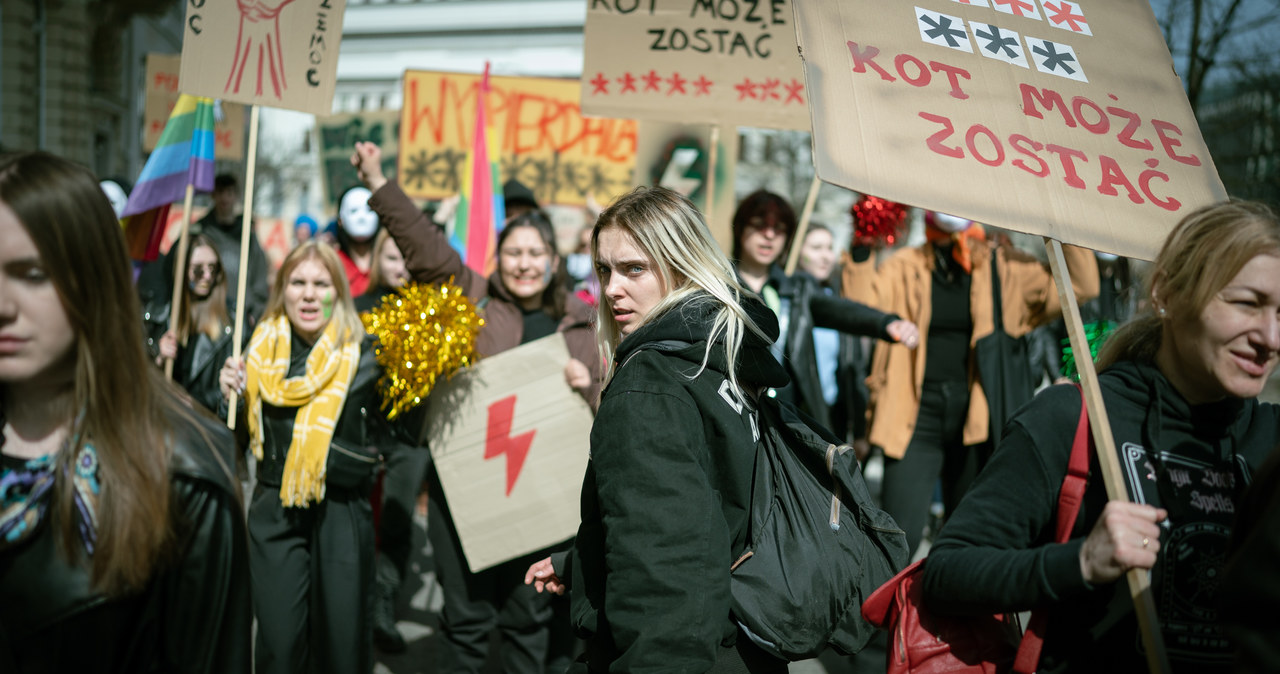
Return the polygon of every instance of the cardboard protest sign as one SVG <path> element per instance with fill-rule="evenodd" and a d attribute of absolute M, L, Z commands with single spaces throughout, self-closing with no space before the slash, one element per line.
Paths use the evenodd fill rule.
<path fill-rule="evenodd" d="M 605 204 L 631 187 L 636 147 L 636 122 L 630 119 L 584 119 L 579 110 L 580 84 L 574 80 L 492 76 L 487 111 L 490 127 L 498 138 L 501 180 L 515 178 L 532 190 L 540 204 L 585 205 L 588 193 Z M 459 193 L 473 131 L 480 75 L 419 71 L 405 71 L 398 171 L 400 185 L 409 196 L 420 199 L 441 199 Z"/>
<path fill-rule="evenodd" d="M 1194 208 L 1226 197 L 1148 3 L 1144 0 L 923 0 L 912 2 L 795 0 L 796 24 L 812 105 L 816 170 L 824 180 L 881 197 L 1121 255 L 1151 260 L 1177 220 Z"/>
<path fill-rule="evenodd" d="M 190 0 L 187 7 L 180 75 L 180 87 L 183 93 L 323 115 L 331 113 L 346 0 L 266 0 L 209 2 L 205 0 Z"/>
<path fill-rule="evenodd" d="M 800 62 L 797 56 L 790 0 L 591 0 L 587 12 L 582 83 L 582 108 L 587 115 L 622 116 L 659 120 L 809 130 L 807 96 Z"/>
<path fill-rule="evenodd" d="M 469 567 L 474 572 L 569 539 L 576 534 L 580 516 L 580 489 L 588 458 L 592 414 L 586 402 L 565 382 L 564 369 L 569 357 L 563 336 L 558 333 L 485 359 L 440 385 L 431 394 L 427 439 Z"/>
<path fill-rule="evenodd" d="M 400 115 L 400 110 L 379 110 L 318 118 L 316 122 L 316 133 L 320 150 L 321 175 L 325 190 L 325 203 L 336 211 L 340 197 L 346 189 L 360 184 L 350 160 L 356 141 L 373 142 L 381 147 L 383 172 L 390 179 L 395 179 L 397 158 Z"/>
<path fill-rule="evenodd" d="M 180 57 L 175 54 L 163 54 L 151 53 L 146 55 L 143 148 L 145 152 L 153 151 L 180 93 L 178 85 L 179 81 Z M 215 122 L 215 154 L 218 159 L 241 161 L 244 157 L 244 107 L 236 103 L 221 102 L 222 117 Z"/>
<path fill-rule="evenodd" d="M 639 120 L 639 142 L 636 158 L 636 185 L 658 185 L 674 190 L 689 198 L 708 221 L 708 228 L 727 255 L 732 249 L 731 219 L 737 203 L 734 190 L 738 146 L 736 133 L 722 133 L 719 137 L 714 178 L 709 180 L 711 143 L 710 127 L 702 124 L 681 124 L 649 120 Z M 708 187 L 716 192 L 708 209 Z"/>

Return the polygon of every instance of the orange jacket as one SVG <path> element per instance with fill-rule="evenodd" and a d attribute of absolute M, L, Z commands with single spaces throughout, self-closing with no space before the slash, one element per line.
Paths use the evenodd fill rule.
<path fill-rule="evenodd" d="M 869 442 L 882 448 L 888 458 L 901 459 L 914 432 L 920 404 L 932 308 L 931 295 L 934 254 L 931 244 L 897 251 L 877 269 L 873 258 L 856 263 L 848 253 L 843 254 L 843 291 L 846 297 L 914 322 L 920 330 L 920 344 L 914 352 L 899 344 L 884 343 L 877 345 L 867 380 L 869 392 Z M 1008 247 L 998 248 L 996 266 L 1001 279 L 1004 329 L 1016 338 L 1060 315 L 1061 309 L 1053 276 L 1046 265 L 1030 255 Z M 994 331 L 990 247 L 977 245 L 973 249 L 970 303 L 973 328 L 968 366 L 969 406 L 962 439 L 967 446 L 985 441 L 989 433 L 988 403 L 976 375 L 972 346 Z M 1078 302 L 1084 302 L 1099 294 L 1098 268 L 1092 251 L 1072 246 L 1062 247 Z"/>

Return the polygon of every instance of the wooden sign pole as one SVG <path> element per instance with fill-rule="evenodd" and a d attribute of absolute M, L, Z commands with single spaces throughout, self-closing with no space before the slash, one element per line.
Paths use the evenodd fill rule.
<path fill-rule="evenodd" d="M 797 231 L 793 233 L 790 252 L 785 267 L 785 273 L 788 277 L 793 274 L 797 266 L 802 243 L 807 232 L 820 188 L 821 182 L 817 174 L 815 166 L 815 174 L 798 224 Z"/>
<path fill-rule="evenodd" d="M 233 360 L 239 361 L 241 357 L 244 325 L 246 311 L 245 307 L 250 240 L 253 224 L 252 216 L 260 106 L 253 104 L 251 112 L 248 147 L 241 239 L 240 258 L 236 297 L 233 340 Z M 234 431 L 236 424 L 237 393 L 233 390 L 229 399 L 227 426 Z"/>
<path fill-rule="evenodd" d="M 1108 500 L 1130 501 L 1126 487 L 1107 413 L 1105 408 L 1090 349 L 1060 242 L 1045 236 L 1045 242 L 1061 305 L 1065 323 L 1079 373 Z M 1167 674 L 1171 670 L 1164 647 L 1148 571 L 1143 569 L 1130 569 L 1126 575 L 1150 672 L 1154 674 Z"/>
<path fill-rule="evenodd" d="M 709 152 L 705 185 L 705 203 L 703 212 L 706 223 L 714 232 L 713 217 L 714 204 L 716 199 L 716 173 L 718 169 L 720 128 L 720 124 L 713 124 L 710 131 Z"/>
<path fill-rule="evenodd" d="M 190 217 L 194 191 L 194 184 L 188 183 L 186 187 L 180 227 L 180 236 L 174 264 L 173 293 L 171 297 L 169 327 L 168 332 L 177 335 L 179 324 L 179 310 L 189 311 L 189 307 L 180 306 L 182 291 L 186 281 L 186 261 L 189 243 Z M 164 369 L 166 378 L 173 379 L 174 359 L 166 359 Z"/>

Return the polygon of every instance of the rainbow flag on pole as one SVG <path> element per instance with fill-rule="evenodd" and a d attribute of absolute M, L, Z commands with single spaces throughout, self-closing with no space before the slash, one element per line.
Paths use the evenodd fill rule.
<path fill-rule="evenodd" d="M 121 215 L 131 256 L 142 261 L 154 260 L 158 255 L 169 205 L 183 201 L 187 184 L 193 185 L 196 191 L 212 192 L 214 176 L 214 99 L 182 94 L 174 107 L 154 150 L 149 157 Z"/>
<path fill-rule="evenodd" d="M 495 267 L 494 255 L 497 235 L 505 221 L 505 211 L 497 160 L 499 153 L 492 133 L 488 127 L 486 112 L 487 98 L 490 90 L 489 77 L 489 65 L 487 61 L 476 99 L 476 119 L 471 150 L 469 154 L 462 182 L 461 198 L 456 210 L 454 227 L 450 242 L 467 266 L 487 276 Z"/>

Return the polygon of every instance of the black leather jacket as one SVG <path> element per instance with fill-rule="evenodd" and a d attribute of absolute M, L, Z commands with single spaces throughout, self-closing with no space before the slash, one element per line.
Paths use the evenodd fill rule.
<path fill-rule="evenodd" d="M 87 568 L 69 565 L 56 548 L 56 531 L 47 524 L 29 542 L 0 554 L 0 673 L 39 674 L 59 672 L 220 674 L 250 672 L 251 605 L 246 532 L 238 488 L 231 471 L 234 442 L 228 429 L 202 414 L 196 427 L 179 421 L 172 462 L 172 511 L 177 531 L 173 558 L 158 569 L 147 588 L 138 594 L 110 599 L 91 590 Z"/>

